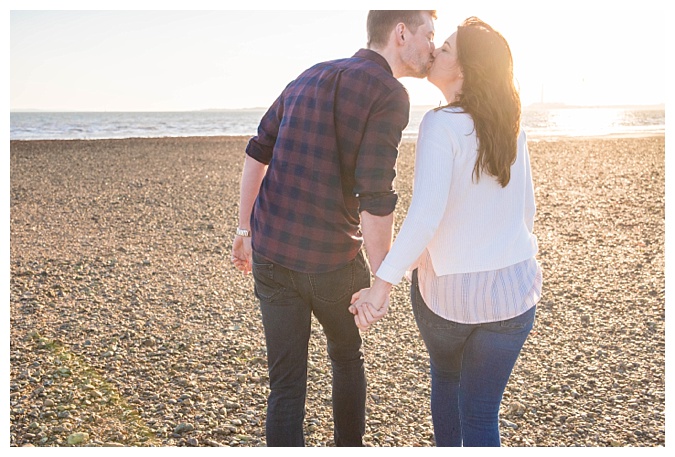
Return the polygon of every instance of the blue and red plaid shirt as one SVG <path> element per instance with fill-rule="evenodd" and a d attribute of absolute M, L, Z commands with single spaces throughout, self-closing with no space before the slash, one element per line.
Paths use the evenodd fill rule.
<path fill-rule="evenodd" d="M 390 67 L 384 58 L 373 50 L 361 49 L 353 57 L 316 64 L 288 85 L 262 118 L 256 135 L 249 142 L 245 153 L 262 163 L 269 165 L 251 215 L 252 245 L 257 253 L 286 268 L 305 273 L 320 273 L 334 270 L 354 259 L 363 243 L 360 227 L 360 211 L 383 217 L 393 212 L 398 198 L 393 184 L 396 173 L 396 163 L 402 132 L 408 123 L 410 103 L 406 89 L 393 75 Z"/>

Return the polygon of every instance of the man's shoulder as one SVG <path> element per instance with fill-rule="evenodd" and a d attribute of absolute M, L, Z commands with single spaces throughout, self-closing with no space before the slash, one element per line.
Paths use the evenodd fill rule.
<path fill-rule="evenodd" d="M 382 86 L 388 90 L 405 91 L 404 85 L 393 76 L 384 59 L 372 51 L 365 52 L 362 50 L 350 57 L 342 58 L 321 62 L 316 64 L 306 71 L 310 73 L 319 73 L 332 70 L 340 73 L 342 78 L 354 79 L 363 83 L 367 83 Z"/>
<path fill-rule="evenodd" d="M 404 110 L 409 109 L 409 95 L 406 87 L 394 77 L 386 65 L 369 56 L 364 57 L 358 53 L 351 57 L 329 60 L 318 63 L 307 69 L 288 85 L 284 94 L 291 97 L 305 91 L 309 86 L 320 90 L 316 93 L 331 94 L 345 100 L 363 100 L 378 101 L 399 107 Z"/>

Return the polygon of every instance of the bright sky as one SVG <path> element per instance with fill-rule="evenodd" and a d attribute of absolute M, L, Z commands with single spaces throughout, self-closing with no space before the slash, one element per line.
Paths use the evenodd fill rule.
<path fill-rule="evenodd" d="M 163 111 L 220 108 L 267 107 L 297 74 L 318 61 L 350 56 L 366 44 L 366 8 L 405 8 L 405 2 L 360 2 L 354 6 L 344 2 L 330 3 L 350 10 L 332 11 L 315 2 L 306 6 L 285 2 L 283 11 L 252 2 L 247 10 L 223 10 L 222 3 L 190 1 L 191 11 L 158 10 L 159 2 L 117 2 L 108 6 L 108 10 L 88 10 L 93 3 L 66 3 L 58 10 L 48 2 L 10 2 L 10 109 L 28 109 L 90 111 Z M 545 101 L 587 105 L 604 104 L 657 104 L 666 102 L 666 26 L 665 1 L 613 2 L 567 0 L 558 10 L 541 6 L 545 2 L 465 0 L 439 3 L 458 7 L 450 10 L 438 9 L 435 43 L 442 43 L 463 19 L 474 14 L 489 23 L 507 38 L 514 54 L 515 69 L 523 104 Z M 437 105 L 442 99 L 440 92 L 426 80 L 402 79 L 409 89 L 412 105 Z"/>

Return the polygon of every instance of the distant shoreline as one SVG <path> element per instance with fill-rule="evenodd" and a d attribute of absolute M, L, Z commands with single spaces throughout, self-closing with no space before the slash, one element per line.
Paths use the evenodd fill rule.
<path fill-rule="evenodd" d="M 53 110 L 33 109 L 29 108 L 25 109 L 10 109 L 10 114 L 15 113 L 183 113 L 206 112 L 247 112 L 264 111 L 268 109 L 267 107 L 248 107 L 246 108 L 218 108 L 183 110 L 162 110 L 158 111 L 138 110 L 123 111 L 115 110 Z M 649 110 L 665 110 L 665 104 L 639 105 L 569 105 L 561 103 L 536 103 L 523 106 L 523 110 L 554 109 L 618 109 Z M 430 105 L 412 105 L 411 110 L 426 110 L 435 108 L 438 106 Z"/>
<path fill-rule="evenodd" d="M 197 136 L 252 136 L 256 134 L 265 110 L 249 108 L 245 110 L 174 112 L 36 112 L 12 113 L 10 121 L 10 140 L 55 139 L 155 138 Z M 588 108 L 570 108 L 560 109 L 526 108 L 522 111 L 521 125 L 530 138 L 574 137 L 578 136 L 601 137 L 614 134 L 629 137 L 665 133 L 665 110 L 648 109 Z M 402 134 L 406 138 L 416 138 L 423 118 L 433 108 L 426 106 L 413 106 L 409 114 L 409 122 Z"/>

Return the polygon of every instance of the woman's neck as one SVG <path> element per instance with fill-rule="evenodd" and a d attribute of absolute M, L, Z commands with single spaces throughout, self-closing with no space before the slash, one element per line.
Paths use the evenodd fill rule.
<path fill-rule="evenodd" d="M 462 80 L 455 82 L 451 83 L 442 88 L 440 88 L 445 98 L 447 103 L 450 104 L 458 100 L 461 92 L 462 84 Z"/>

